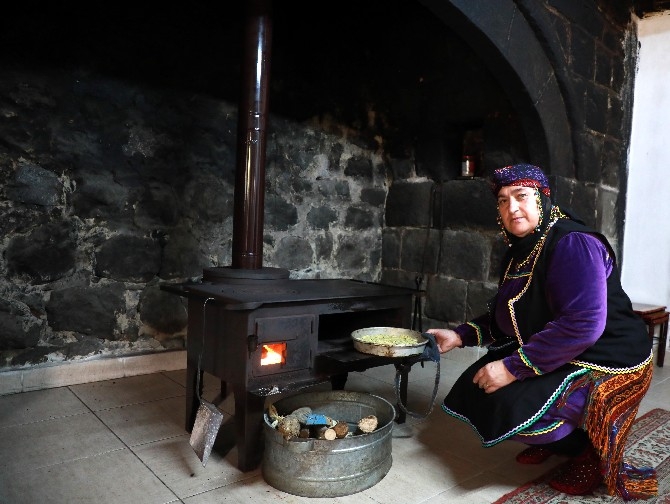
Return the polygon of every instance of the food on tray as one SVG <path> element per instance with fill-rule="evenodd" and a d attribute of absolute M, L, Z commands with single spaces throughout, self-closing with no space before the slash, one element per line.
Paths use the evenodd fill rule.
<path fill-rule="evenodd" d="M 379 332 L 373 334 L 363 335 L 358 337 L 358 341 L 366 343 L 384 346 L 412 346 L 423 342 L 417 340 L 416 338 L 408 334 L 392 334 Z"/>

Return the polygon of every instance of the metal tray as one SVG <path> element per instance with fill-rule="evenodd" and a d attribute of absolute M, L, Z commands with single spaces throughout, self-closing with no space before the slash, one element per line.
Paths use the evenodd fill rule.
<path fill-rule="evenodd" d="M 388 327 L 371 327 L 353 331 L 351 335 L 353 340 L 354 347 L 357 351 L 368 354 L 387 357 L 403 357 L 421 354 L 423 352 L 428 340 L 417 331 L 408 329 Z M 362 341 L 361 338 L 368 336 L 376 336 L 380 335 L 380 340 L 385 336 L 409 336 L 417 343 L 409 345 L 399 345 L 385 344 Z"/>

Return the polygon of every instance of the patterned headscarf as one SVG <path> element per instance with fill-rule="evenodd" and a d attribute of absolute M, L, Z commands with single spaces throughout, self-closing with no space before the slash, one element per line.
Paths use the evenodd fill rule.
<path fill-rule="evenodd" d="M 545 196 L 550 197 L 550 189 L 548 180 L 545 174 L 539 167 L 528 164 L 517 164 L 496 169 L 493 173 L 492 178 L 492 189 L 495 197 L 503 186 L 516 186 L 536 188 Z"/>

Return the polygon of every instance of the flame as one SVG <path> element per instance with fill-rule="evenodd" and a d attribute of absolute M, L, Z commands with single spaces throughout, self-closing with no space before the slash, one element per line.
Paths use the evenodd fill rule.
<path fill-rule="evenodd" d="M 277 344 L 264 344 L 262 348 L 261 355 L 261 366 L 276 364 L 281 364 L 285 362 L 284 355 L 286 347 L 286 343 L 279 343 Z"/>

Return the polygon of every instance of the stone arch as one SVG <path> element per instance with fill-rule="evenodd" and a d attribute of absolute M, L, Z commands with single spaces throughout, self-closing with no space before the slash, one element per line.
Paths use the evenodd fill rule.
<path fill-rule="evenodd" d="M 520 116 L 528 144 L 531 161 L 541 166 L 552 176 L 571 176 L 574 170 L 575 154 L 566 102 L 550 55 L 544 50 L 548 42 L 539 40 L 533 27 L 513 0 L 497 0 L 493 3 L 474 2 L 470 0 L 422 0 L 420 1 L 451 29 L 469 43 L 473 49 L 498 78 L 500 84 Z"/>

